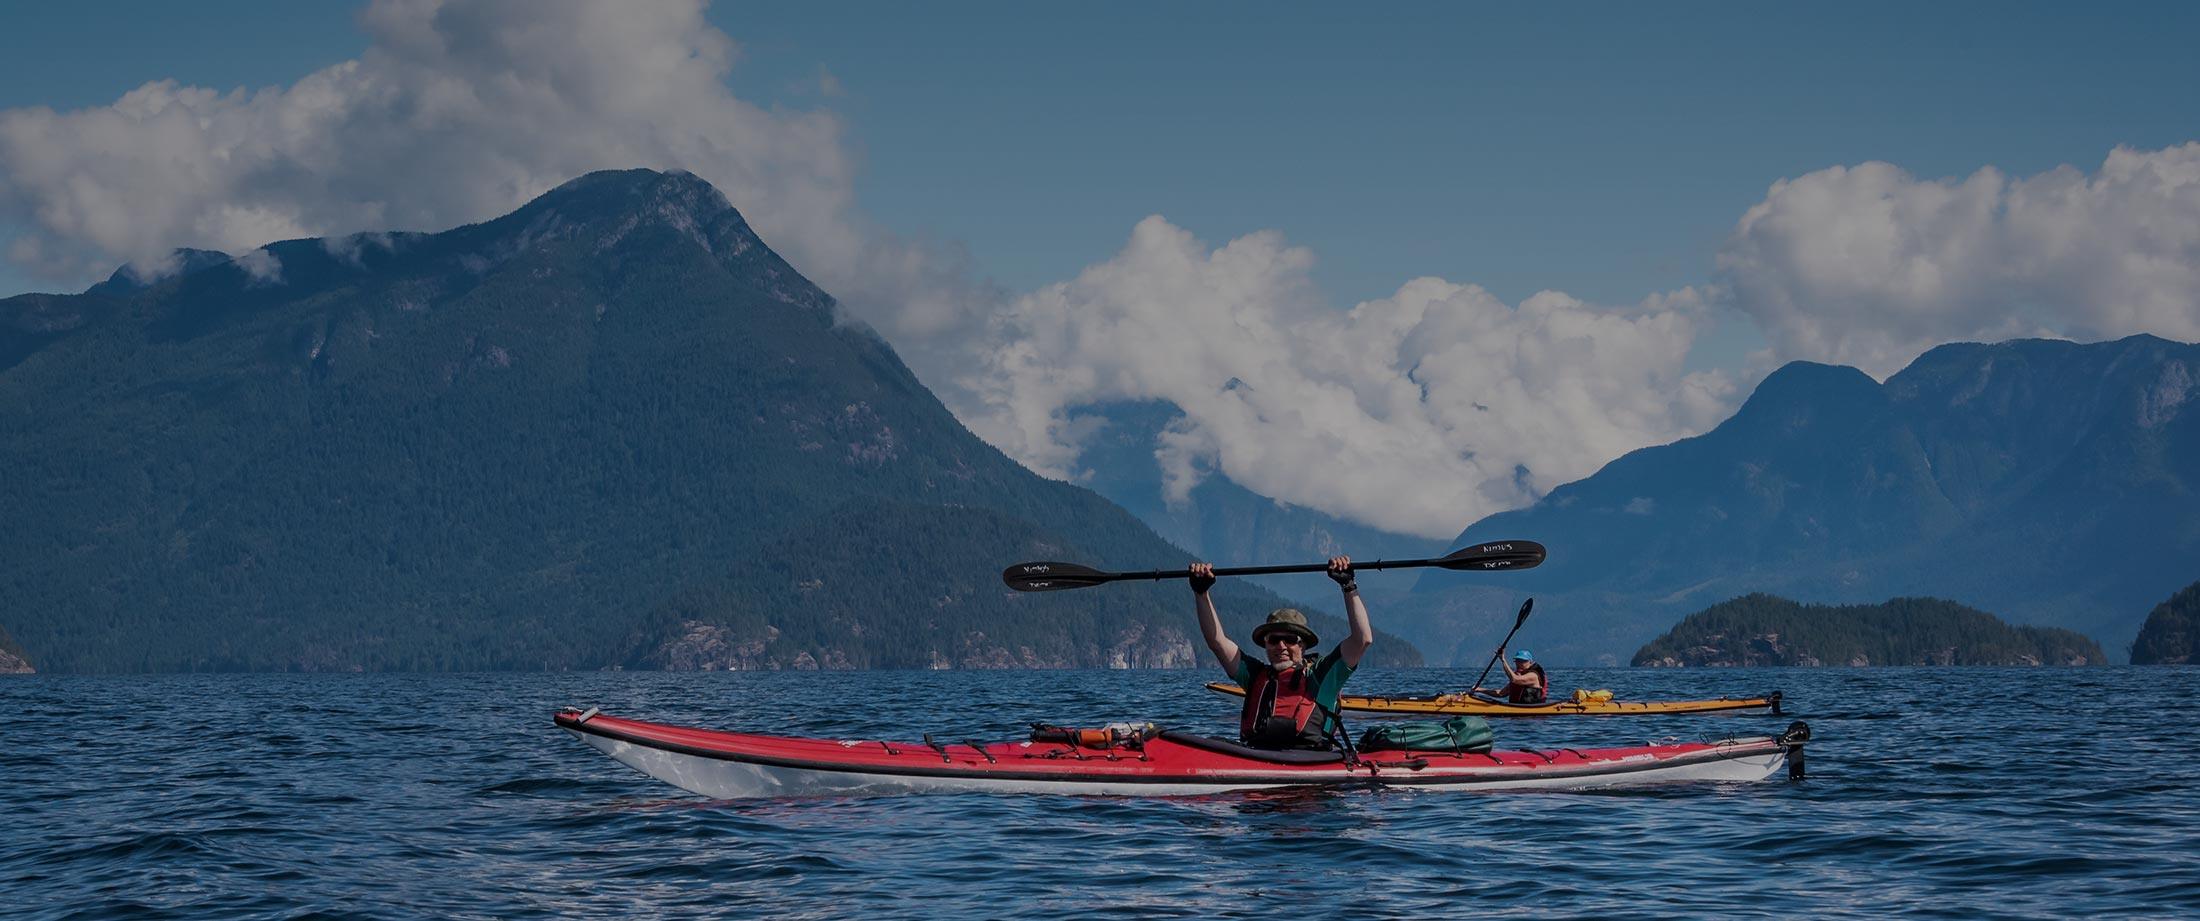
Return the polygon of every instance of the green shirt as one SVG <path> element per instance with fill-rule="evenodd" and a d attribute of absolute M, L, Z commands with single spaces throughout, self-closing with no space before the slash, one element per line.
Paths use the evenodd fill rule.
<path fill-rule="evenodd" d="M 1327 735 L 1338 706 L 1343 686 L 1357 668 L 1345 661 L 1336 649 L 1329 654 L 1314 656 L 1308 677 L 1313 696 L 1320 710 L 1317 723 L 1310 721 L 1309 728 Z M 1274 671 L 1268 663 L 1256 660 L 1241 652 L 1238 660 L 1239 668 L 1229 676 L 1250 694 L 1254 681 L 1260 670 Z"/>

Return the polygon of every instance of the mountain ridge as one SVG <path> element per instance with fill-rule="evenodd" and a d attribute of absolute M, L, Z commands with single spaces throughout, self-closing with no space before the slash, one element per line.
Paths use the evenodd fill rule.
<path fill-rule="evenodd" d="M 16 526 L 0 536 L 0 623 L 46 671 L 555 669 L 620 667 L 893 668 L 1169 664 L 1198 659 L 1183 587 L 1123 586 L 1049 596 L 1016 596 L 998 582 L 999 568 L 1018 559 L 1069 558 L 1104 566 L 1164 567 L 1190 558 L 1097 494 L 1031 474 L 968 432 L 875 334 L 837 320 L 834 300 L 773 253 L 716 189 L 688 175 L 639 170 L 589 173 L 500 218 L 445 231 L 287 241 L 124 288 L 0 300 L 0 329 L 19 358 L 0 368 L 0 460 L 19 473 L 0 485 Z M 1241 634 L 1282 599 L 1248 585 L 1219 589 L 1227 625 Z M 1376 661 L 1418 662 L 1410 645 L 1388 635 Z"/>
<path fill-rule="evenodd" d="M 1460 542 L 1526 534 L 1551 546 L 1551 561 L 1512 587 L 1540 595 L 1539 610 L 1569 611 L 1575 632 L 1544 651 L 1585 662 L 1615 661 L 1683 614 L 1716 598 L 1763 592 L 1823 603 L 1857 603 L 1907 595 L 1949 598 L 2030 624 L 2076 629 L 2116 649 L 2135 635 L 2143 606 L 2190 580 L 2189 560 L 2200 557 L 2200 418 L 2191 411 L 2200 369 L 2200 347 L 2144 335 L 2100 343 L 2029 340 L 1941 345 L 1879 385 L 1853 369 L 1794 362 L 1769 376 L 1734 415 L 1706 434 L 1628 453 L 1585 479 L 1559 486 L 1530 508 L 1492 515 L 1464 529 Z M 1424 642 L 1487 631 L 1481 608 L 1501 608 L 1507 599 L 1432 572 L 1422 577 L 1399 629 Z M 1469 655 L 1487 644 L 1463 640 L 1456 655 Z"/>

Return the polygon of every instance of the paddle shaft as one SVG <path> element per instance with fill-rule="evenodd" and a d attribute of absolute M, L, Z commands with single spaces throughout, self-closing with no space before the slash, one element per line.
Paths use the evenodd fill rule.
<path fill-rule="evenodd" d="M 1216 577 L 1326 572 L 1329 566 L 1325 563 L 1214 568 L 1212 575 Z M 1189 578 L 1189 569 L 1172 569 L 1135 572 L 1104 573 L 1086 577 L 1094 581 L 1160 580 L 1165 579 Z M 1350 563 L 1348 569 L 1353 572 L 1401 568 L 1439 566 L 1452 561 L 1447 557 L 1409 560 L 1360 562 Z"/>
<path fill-rule="evenodd" d="M 1435 567 L 1459 571 L 1492 571 L 1533 568 L 1544 562 L 1546 549 L 1531 540 L 1491 541 L 1438 558 L 1403 560 L 1380 560 L 1351 564 L 1347 569 L 1352 572 L 1414 567 Z M 1190 568 L 1133 572 L 1107 572 L 1068 562 L 1038 561 L 1013 565 L 1003 570 L 1003 582 L 1017 591 L 1052 591 L 1087 587 L 1118 581 L 1190 578 Z M 1212 570 L 1215 577 L 1322 572 L 1329 568 L 1326 563 L 1231 567 Z"/>

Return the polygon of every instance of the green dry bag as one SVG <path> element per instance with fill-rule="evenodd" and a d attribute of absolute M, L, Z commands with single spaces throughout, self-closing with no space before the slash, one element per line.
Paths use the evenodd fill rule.
<path fill-rule="evenodd" d="M 1493 733 L 1488 721 L 1476 716 L 1455 716 L 1441 722 L 1419 721 L 1386 723 L 1367 730 L 1358 741 L 1357 747 L 1364 751 L 1380 751 L 1399 750 L 1417 751 L 1488 752 L 1493 748 Z"/>

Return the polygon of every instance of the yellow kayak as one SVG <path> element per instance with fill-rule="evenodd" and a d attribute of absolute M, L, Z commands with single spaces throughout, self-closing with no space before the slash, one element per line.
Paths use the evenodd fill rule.
<path fill-rule="evenodd" d="M 1338 707 L 1345 712 L 1409 715 L 1468 715 L 1494 717 L 1580 715 L 1639 715 L 1701 713 L 1766 708 L 1779 715 L 1782 695 L 1778 690 L 1761 697 L 1674 701 L 1622 701 L 1610 699 L 1609 691 L 1577 691 L 1572 698 L 1557 698 L 1538 704 L 1513 704 L 1467 694 L 1395 697 L 1365 696 L 1341 696 Z M 1240 697 L 1246 692 L 1233 683 L 1207 683 L 1208 690 Z"/>

